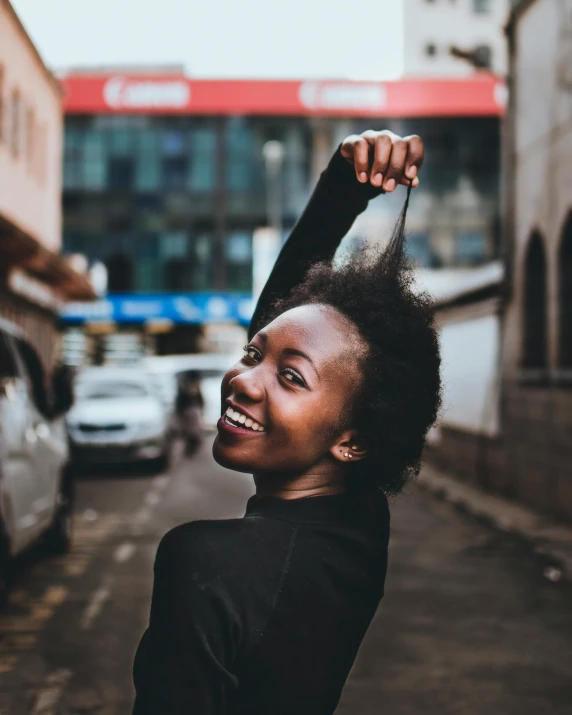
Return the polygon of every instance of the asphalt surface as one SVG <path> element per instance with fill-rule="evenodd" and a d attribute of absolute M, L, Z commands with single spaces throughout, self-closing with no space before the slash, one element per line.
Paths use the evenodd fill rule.
<path fill-rule="evenodd" d="M 569 584 L 547 580 L 542 563 L 518 539 L 496 532 L 415 487 L 393 505 L 390 566 L 385 597 L 359 653 L 337 712 L 341 715 L 544 715 L 572 715 L 572 590 Z M 189 460 L 178 454 L 168 474 L 155 475 L 136 468 L 85 474 L 78 479 L 74 548 L 66 557 L 46 559 L 34 552 L 19 562 L 18 573 L 8 606 L 0 616 L 0 715 L 130 715 L 133 696 L 131 670 L 133 655 L 148 615 L 154 553 L 161 535 L 177 524 L 193 519 L 239 517 L 253 489 L 250 477 L 225 471 L 213 463 L 208 439 L 199 453 Z"/>

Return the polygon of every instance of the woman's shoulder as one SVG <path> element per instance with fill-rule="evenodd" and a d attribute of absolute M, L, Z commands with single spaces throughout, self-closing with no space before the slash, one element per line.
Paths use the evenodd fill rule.
<path fill-rule="evenodd" d="M 280 545 L 288 543 L 283 532 L 290 529 L 290 525 L 277 523 L 265 523 L 271 520 L 225 519 L 227 520 L 201 520 L 186 523 L 176 527 L 165 534 L 159 545 L 156 562 L 171 562 L 179 567 L 186 566 L 198 572 L 210 572 L 220 574 L 243 569 L 250 571 L 255 564 L 266 562 L 265 553 L 275 558 L 279 556 Z"/>
<path fill-rule="evenodd" d="M 206 551 L 218 551 L 223 543 L 229 541 L 237 537 L 241 530 L 241 519 L 229 519 L 225 520 L 200 520 L 184 523 L 170 530 L 162 537 L 158 550 L 158 556 L 171 555 L 183 556 L 195 553 L 202 554 Z"/>

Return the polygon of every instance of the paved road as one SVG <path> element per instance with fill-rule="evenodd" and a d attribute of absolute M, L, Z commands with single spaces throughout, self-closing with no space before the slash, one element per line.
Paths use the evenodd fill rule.
<path fill-rule="evenodd" d="M 393 506 L 390 566 L 386 596 L 363 645 L 338 708 L 339 715 L 518 715 L 570 715 L 572 711 L 572 588 L 545 580 L 542 565 L 519 541 L 497 533 L 414 488 Z M 129 715 L 132 701 L 131 668 L 133 653 L 147 618 L 154 553 L 160 536 L 170 527 L 190 519 L 240 516 L 253 487 L 249 477 L 228 472 L 213 464 L 208 445 L 192 460 L 177 459 L 169 474 L 155 475 L 134 471 L 84 476 L 79 482 L 75 545 L 70 556 L 44 561 L 33 554 L 23 563 L 8 607 L 0 617 L 0 715 Z"/>

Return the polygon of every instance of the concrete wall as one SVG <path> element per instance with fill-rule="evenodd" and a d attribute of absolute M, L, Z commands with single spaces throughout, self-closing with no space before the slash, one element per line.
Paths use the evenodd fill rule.
<path fill-rule="evenodd" d="M 473 74 L 474 70 L 467 62 L 451 57 L 448 51 L 451 45 L 468 50 L 480 45 L 489 45 L 492 51 L 492 68 L 495 73 L 504 75 L 507 67 L 505 43 L 503 32 L 503 26 L 508 14 L 510 0 L 489 0 L 490 10 L 486 13 L 475 13 L 474 8 L 474 0 L 404 0 L 404 73 L 409 76 L 424 76 L 461 77 Z M 427 56 L 426 47 L 430 43 L 436 46 L 436 55 Z"/>
<path fill-rule="evenodd" d="M 62 116 L 59 91 L 56 83 L 44 66 L 6 0 L 0 1 L 0 216 L 26 233 L 51 250 L 58 251 L 61 243 L 61 209 L 60 205 Z M 20 97 L 17 109 L 19 129 L 16 150 L 14 146 L 14 92 Z"/>
<path fill-rule="evenodd" d="M 522 501 L 534 507 L 572 520 L 572 383 L 570 372 L 559 367 L 558 356 L 560 302 L 558 274 L 558 257 L 565 221 L 572 209 L 572 0 L 537 0 L 528 4 L 516 18 L 514 26 L 514 55 L 512 61 L 514 88 L 511 99 L 513 123 L 507 127 L 508 155 L 514 167 L 515 190 L 513 212 L 510 222 L 514 225 L 513 266 L 513 285 L 504 313 L 502 326 L 501 409 L 500 434 L 495 438 L 474 434 L 458 425 L 443 425 L 438 443 L 429 447 L 428 457 L 458 476 Z M 547 260 L 546 285 L 546 315 L 548 358 L 546 367 L 532 370 L 523 368 L 523 349 L 524 297 L 528 291 L 523 269 L 532 231 L 540 231 Z"/>

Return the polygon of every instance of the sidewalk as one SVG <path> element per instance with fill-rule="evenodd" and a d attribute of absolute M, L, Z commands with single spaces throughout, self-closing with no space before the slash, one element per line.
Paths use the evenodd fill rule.
<path fill-rule="evenodd" d="M 420 487 L 453 504 L 459 509 L 487 522 L 496 528 L 516 535 L 527 541 L 532 547 L 535 553 L 543 557 L 547 563 L 544 574 L 549 580 L 557 581 L 563 578 L 572 581 L 572 527 L 561 523 L 522 505 L 483 491 L 475 486 L 459 481 L 430 464 L 425 464 L 417 480 Z"/>

